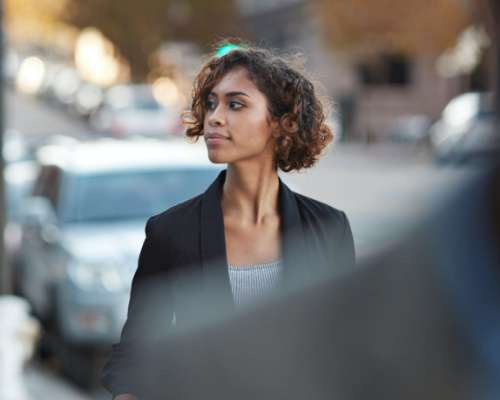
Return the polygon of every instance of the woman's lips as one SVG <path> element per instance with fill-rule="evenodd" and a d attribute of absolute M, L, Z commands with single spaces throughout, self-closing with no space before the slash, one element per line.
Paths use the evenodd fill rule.
<path fill-rule="evenodd" d="M 207 145 L 215 145 L 223 143 L 229 140 L 229 138 L 225 136 L 224 135 L 211 133 L 212 134 L 205 134 L 205 141 Z"/>

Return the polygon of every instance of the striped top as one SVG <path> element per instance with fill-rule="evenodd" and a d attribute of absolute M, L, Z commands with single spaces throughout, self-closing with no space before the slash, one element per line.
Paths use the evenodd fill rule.
<path fill-rule="evenodd" d="M 252 303 L 257 300 L 262 296 L 271 292 L 278 284 L 282 276 L 283 267 L 282 260 L 269 263 L 239 266 L 229 265 L 228 267 L 231 289 L 236 306 Z"/>

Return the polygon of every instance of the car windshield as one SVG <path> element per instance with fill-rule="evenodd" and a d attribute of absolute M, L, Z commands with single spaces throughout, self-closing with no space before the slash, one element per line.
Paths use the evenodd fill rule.
<path fill-rule="evenodd" d="M 218 170 L 211 168 L 200 168 L 198 169 L 187 169 L 157 170 L 117 172 L 102 174 L 75 176 L 69 179 L 67 194 L 62 218 L 65 223 L 84 222 L 97 222 L 142 219 L 160 212 L 178 203 L 203 192 L 217 175 Z"/>
<path fill-rule="evenodd" d="M 153 98 L 137 98 L 132 100 L 129 104 L 124 105 L 118 109 L 122 111 L 134 110 L 153 111 L 159 111 L 163 109 L 160 103 L 159 103 Z"/>

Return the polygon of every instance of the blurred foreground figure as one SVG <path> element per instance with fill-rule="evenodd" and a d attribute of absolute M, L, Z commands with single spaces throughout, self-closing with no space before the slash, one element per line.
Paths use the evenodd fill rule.
<path fill-rule="evenodd" d="M 143 358 L 134 370 L 134 377 L 142 382 L 140 399 L 350 399 L 500 399 L 500 269 L 499 240 L 500 172 L 498 168 L 470 179 L 450 194 L 431 216 L 398 245 L 372 258 L 353 273 L 302 283 L 268 302 L 258 304 L 244 312 L 222 316 L 179 330 L 174 334 L 143 345 L 139 352 Z"/>

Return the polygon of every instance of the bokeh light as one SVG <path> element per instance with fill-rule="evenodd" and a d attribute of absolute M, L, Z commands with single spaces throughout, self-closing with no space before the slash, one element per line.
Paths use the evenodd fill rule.
<path fill-rule="evenodd" d="M 22 62 L 18 72 L 17 79 L 16 83 L 19 90 L 25 93 L 34 94 L 38 92 L 42 86 L 46 71 L 46 68 L 44 62 L 40 58 L 36 57 L 29 57 L 22 61 Z"/>

